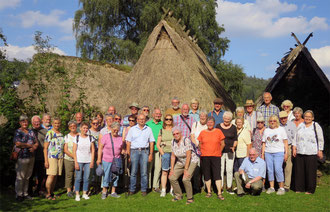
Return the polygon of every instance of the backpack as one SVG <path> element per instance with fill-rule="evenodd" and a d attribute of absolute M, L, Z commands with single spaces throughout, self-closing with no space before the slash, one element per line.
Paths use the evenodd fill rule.
<path fill-rule="evenodd" d="M 76 138 L 76 143 L 78 146 L 79 139 L 79 135 L 77 135 Z M 92 135 L 88 135 L 89 137 L 90 143 L 92 143 Z"/>

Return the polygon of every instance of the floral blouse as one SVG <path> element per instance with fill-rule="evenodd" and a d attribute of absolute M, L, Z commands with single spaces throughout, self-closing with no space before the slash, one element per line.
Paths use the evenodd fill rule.
<path fill-rule="evenodd" d="M 14 140 L 13 140 L 16 145 L 16 142 L 31 144 L 35 144 L 37 141 L 37 139 L 33 131 L 32 130 L 28 130 L 28 133 L 23 132 L 20 128 L 15 131 Z M 18 158 L 22 158 L 20 159 L 26 158 L 30 158 L 34 156 L 34 153 L 31 153 L 29 149 L 30 148 L 17 148 L 16 146 L 15 151 L 18 152 Z"/>
<path fill-rule="evenodd" d="M 264 133 L 260 134 L 260 130 L 257 128 L 255 128 L 254 134 L 252 136 L 252 147 L 256 149 L 258 153 L 259 157 L 261 157 L 262 153 L 262 142 L 263 134 Z"/>
<path fill-rule="evenodd" d="M 198 163 L 199 159 L 199 158 L 196 154 L 193 149 L 193 147 L 189 138 L 184 137 L 183 139 L 184 140 L 180 142 L 180 145 L 178 145 L 176 141 L 173 138 L 172 145 L 172 151 L 176 157 L 177 159 L 177 163 L 184 165 L 186 162 L 186 152 L 190 150 L 191 150 L 191 163 Z"/>

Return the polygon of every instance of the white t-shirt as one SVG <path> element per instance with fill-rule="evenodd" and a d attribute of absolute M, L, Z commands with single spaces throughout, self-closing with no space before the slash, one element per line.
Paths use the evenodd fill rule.
<path fill-rule="evenodd" d="M 204 125 L 201 124 L 199 120 L 198 122 L 194 122 L 191 129 L 192 129 L 191 132 L 191 134 L 194 134 L 195 138 L 195 140 L 197 141 L 198 145 L 199 143 L 198 139 L 197 139 L 201 131 L 207 129 L 207 125 L 206 124 Z"/>
<path fill-rule="evenodd" d="M 77 148 L 76 155 L 78 164 L 79 163 L 90 163 L 91 161 L 91 146 L 95 140 L 94 140 L 92 136 L 90 141 L 90 136 L 83 138 L 80 135 L 78 139 L 78 144 L 76 138 L 73 142 L 77 144 Z"/>
<path fill-rule="evenodd" d="M 286 132 L 284 128 L 280 126 L 280 127 L 274 129 L 268 128 L 265 129 L 262 141 L 266 143 L 265 152 L 272 153 L 283 152 L 285 151 L 284 147 L 284 143 L 283 140 L 288 139 L 287 136 Z"/>

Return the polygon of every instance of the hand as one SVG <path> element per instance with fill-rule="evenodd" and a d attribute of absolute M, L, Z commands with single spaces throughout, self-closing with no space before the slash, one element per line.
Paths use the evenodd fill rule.
<path fill-rule="evenodd" d="M 244 174 L 244 171 L 243 170 L 239 170 L 239 174 L 242 175 Z"/>
<path fill-rule="evenodd" d="M 245 186 L 245 188 L 250 189 L 251 185 L 249 181 Z"/>
<path fill-rule="evenodd" d="M 292 152 L 292 156 L 295 157 L 296 157 L 296 148 L 293 148 Z"/>
<path fill-rule="evenodd" d="M 94 162 L 90 162 L 90 168 L 94 168 Z"/>
<path fill-rule="evenodd" d="M 151 154 L 149 154 L 148 162 L 152 162 L 153 159 L 153 155 Z"/>
<path fill-rule="evenodd" d="M 130 155 L 127 155 L 128 159 L 129 164 L 131 161 Z"/>
<path fill-rule="evenodd" d="M 323 152 L 322 151 L 318 151 L 318 154 L 317 154 L 320 160 L 321 159 L 323 158 Z"/>
<path fill-rule="evenodd" d="M 79 164 L 77 163 L 75 163 L 75 170 L 79 171 L 80 169 Z"/>
<path fill-rule="evenodd" d="M 235 148 L 233 147 L 230 148 L 234 154 L 235 151 Z"/>
<path fill-rule="evenodd" d="M 97 164 L 98 167 L 101 163 L 101 160 L 97 160 L 96 164 Z"/>
<path fill-rule="evenodd" d="M 45 162 L 44 165 L 47 170 L 49 167 L 49 163 L 47 162 Z"/>
<path fill-rule="evenodd" d="M 288 154 L 286 152 L 284 155 L 284 162 L 286 162 L 288 158 Z"/>
<path fill-rule="evenodd" d="M 190 177 L 190 175 L 188 171 L 188 170 L 185 169 L 184 172 L 183 178 L 187 178 L 186 179 Z"/>
<path fill-rule="evenodd" d="M 174 175 L 174 171 L 171 169 L 169 173 L 169 177 L 172 177 L 170 176 Z"/>
<path fill-rule="evenodd" d="M 29 148 L 29 151 L 32 153 L 36 150 L 32 147 L 33 148 Z"/>

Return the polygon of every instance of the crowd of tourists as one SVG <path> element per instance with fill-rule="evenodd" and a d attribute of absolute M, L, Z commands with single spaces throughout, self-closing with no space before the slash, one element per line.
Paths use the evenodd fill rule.
<path fill-rule="evenodd" d="M 298 193 L 314 194 L 316 186 L 318 160 L 323 158 L 324 139 L 322 129 L 318 123 L 314 122 L 314 113 L 310 110 L 304 111 L 298 107 L 293 108 L 291 100 L 285 100 L 281 105 L 281 110 L 271 103 L 273 97 L 267 91 L 263 95 L 264 104 L 257 109 L 253 101 L 248 99 L 243 107 L 238 107 L 234 113 L 223 110 L 223 100 L 219 98 L 214 99 L 214 109 L 210 113 L 199 109 L 199 101 L 195 98 L 188 104 L 181 104 L 178 98 L 172 99 L 170 108 L 163 113 L 159 108 L 154 108 L 152 114 L 148 106 L 139 107 L 135 102 L 128 107 L 132 113 L 122 117 L 111 105 L 105 115 L 98 113 L 91 120 L 85 121 L 82 113 L 76 113 L 73 120 L 67 124 L 69 133 L 65 135 L 60 132 L 61 120 L 46 113 L 41 117 L 34 115 L 31 120 L 31 128 L 29 128 L 29 118 L 25 115 L 21 115 L 19 120 L 20 128 L 15 131 L 13 153 L 17 154 L 15 188 L 17 201 L 32 199 L 31 191 L 50 200 L 55 200 L 59 197 L 53 193 L 57 180 L 64 172 L 67 195 L 78 201 L 82 198 L 88 200 L 92 194 L 101 193 L 101 198 L 121 198 L 118 191 L 127 188 L 127 195 L 135 195 L 139 189 L 144 197 L 151 191 L 160 193 L 160 197 L 165 197 L 168 193 L 173 196 L 172 202 L 183 200 L 182 183 L 186 194 L 186 204 L 194 203 L 194 193 L 204 191 L 206 199 L 215 194 L 219 200 L 224 200 L 223 191 L 241 197 L 248 194 L 257 195 L 264 191 L 269 194 L 283 195 L 291 189 Z M 31 189 L 32 183 L 36 185 Z"/>

